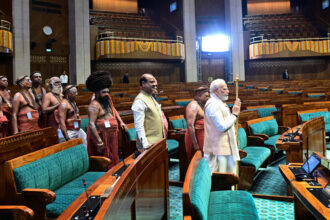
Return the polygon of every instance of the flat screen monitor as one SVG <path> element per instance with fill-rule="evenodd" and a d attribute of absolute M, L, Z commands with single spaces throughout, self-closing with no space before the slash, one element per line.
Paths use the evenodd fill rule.
<path fill-rule="evenodd" d="M 323 10 L 329 7 L 329 0 L 324 0 L 322 3 L 322 8 Z"/>
<path fill-rule="evenodd" d="M 307 172 L 305 173 L 312 173 L 320 164 L 321 163 L 319 158 L 314 154 L 312 154 L 308 159 L 308 163 L 307 161 L 303 164 L 302 168 Z"/>
<path fill-rule="evenodd" d="M 177 2 L 176 1 L 170 4 L 170 13 L 171 13 L 177 10 Z"/>

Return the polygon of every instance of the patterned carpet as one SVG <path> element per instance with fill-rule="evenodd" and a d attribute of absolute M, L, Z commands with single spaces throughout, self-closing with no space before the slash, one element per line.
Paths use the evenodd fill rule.
<path fill-rule="evenodd" d="M 286 162 L 286 158 L 282 157 L 263 170 L 261 171 L 255 180 L 253 185 L 250 191 L 251 193 L 258 194 L 273 195 L 286 196 L 287 194 L 287 185 L 282 176 L 278 168 L 280 164 L 285 164 Z"/>
<path fill-rule="evenodd" d="M 250 192 L 258 194 L 279 195 L 287 195 L 286 185 L 278 169 L 278 166 L 285 163 L 285 156 L 276 162 L 264 169 L 258 176 L 255 180 L 255 182 Z M 283 202 L 265 199 L 255 198 L 255 202 L 259 215 L 260 219 L 266 220 L 271 219 L 282 219 L 289 220 L 294 219 L 294 208 L 293 203 L 287 202 Z M 170 219 L 182 219 L 182 187 L 171 186 L 169 187 L 170 213 Z M 179 164 L 177 160 L 175 161 L 171 159 L 169 171 L 169 179 L 175 181 L 179 181 Z"/>

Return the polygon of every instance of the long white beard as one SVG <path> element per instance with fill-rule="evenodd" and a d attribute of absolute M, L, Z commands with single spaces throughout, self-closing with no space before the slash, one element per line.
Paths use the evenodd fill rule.
<path fill-rule="evenodd" d="M 57 94 L 61 94 L 63 90 L 62 86 L 53 86 L 52 92 Z"/>

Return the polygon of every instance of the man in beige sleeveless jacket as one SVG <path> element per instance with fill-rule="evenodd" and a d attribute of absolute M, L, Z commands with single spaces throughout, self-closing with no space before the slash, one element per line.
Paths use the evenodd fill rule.
<path fill-rule="evenodd" d="M 134 116 L 134 122 L 137 135 L 137 148 L 141 150 L 142 148 L 147 149 L 153 144 L 165 137 L 164 126 L 161 110 L 161 107 L 155 99 L 154 96 L 157 95 L 157 81 L 153 75 L 147 73 L 142 75 L 139 81 L 141 87 L 141 91 L 135 99 L 131 109 L 132 109 Z"/>
<path fill-rule="evenodd" d="M 240 111 L 241 103 L 239 99 L 236 100 L 232 109 L 232 114 L 229 108 L 225 102 L 228 100 L 229 91 L 224 80 L 220 79 L 215 79 L 210 86 L 210 94 L 211 98 L 207 101 L 204 111 L 205 134 L 204 139 L 204 157 L 208 163 L 212 172 L 225 172 L 236 173 L 236 161 L 240 161 L 235 132 L 235 122 Z"/>

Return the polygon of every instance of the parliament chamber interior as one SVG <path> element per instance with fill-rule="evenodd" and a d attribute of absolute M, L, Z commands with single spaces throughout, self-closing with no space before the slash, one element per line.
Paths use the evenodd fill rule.
<path fill-rule="evenodd" d="M 53 0 L 2 0 L 0 8 L 0 219 L 185 219 L 330 219 L 330 0 Z"/>

